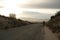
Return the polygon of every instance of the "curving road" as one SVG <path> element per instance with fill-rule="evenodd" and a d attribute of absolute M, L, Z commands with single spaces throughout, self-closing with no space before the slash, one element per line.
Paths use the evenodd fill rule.
<path fill-rule="evenodd" d="M 13 28 L 5 31 L 1 31 L 0 34 L 0 40 L 44 40 L 44 34 L 43 25 L 41 24 L 31 24 L 33 25 L 21 26 L 23 27 Z"/>

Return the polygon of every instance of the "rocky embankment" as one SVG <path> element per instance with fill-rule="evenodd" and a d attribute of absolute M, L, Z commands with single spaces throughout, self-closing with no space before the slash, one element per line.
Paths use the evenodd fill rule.
<path fill-rule="evenodd" d="M 25 25 L 27 25 L 31 24 L 31 22 L 20 20 L 22 19 L 17 19 L 15 18 L 2 16 L 0 14 L 0 29 L 7 29 L 11 28 L 18 27 Z"/>

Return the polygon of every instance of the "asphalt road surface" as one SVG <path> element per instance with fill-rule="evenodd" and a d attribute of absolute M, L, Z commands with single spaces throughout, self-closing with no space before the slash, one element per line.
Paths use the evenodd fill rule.
<path fill-rule="evenodd" d="M 44 34 L 43 25 L 41 24 L 31 24 L 33 25 L 21 26 L 23 27 L 13 28 L 5 31 L 1 31 L 0 34 L 0 40 L 44 40 Z"/>

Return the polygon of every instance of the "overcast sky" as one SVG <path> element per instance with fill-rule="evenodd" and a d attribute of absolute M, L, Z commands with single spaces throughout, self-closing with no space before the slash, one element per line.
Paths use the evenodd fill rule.
<path fill-rule="evenodd" d="M 25 8 L 30 8 L 30 9 L 40 9 L 35 11 L 39 11 L 40 13 L 31 12 L 29 13 L 29 12 L 23 13 L 26 14 L 26 17 L 28 15 L 29 18 L 31 14 L 32 17 L 34 16 L 34 17 L 36 17 L 36 18 L 38 17 L 38 18 L 40 17 L 41 18 L 43 19 L 43 18 L 47 18 L 47 19 L 50 18 L 52 15 L 51 14 L 55 14 L 56 12 L 60 11 L 60 0 L 33 0 L 33 1 L 32 0 L 30 4 L 25 5 L 23 7 L 25 7 Z M 36 14 L 34 15 L 34 13 Z M 27 13 L 28 13 L 28 14 Z M 33 15 L 32 14 L 33 14 Z M 40 16 L 39 15 L 40 15 Z"/>
<path fill-rule="evenodd" d="M 50 18 L 51 17 L 51 13 L 52 15 L 55 14 L 57 11 L 60 11 L 60 0 L 0 0 L 0 14 L 8 16 L 9 15 L 9 13 L 15 13 L 17 15 L 18 18 L 24 16 L 24 17 L 34 17 L 34 18 L 39 18 L 40 16 L 41 18 Z M 28 16 L 25 15 L 28 15 Z M 24 13 L 25 12 L 25 14 Z M 25 11 L 26 11 L 26 12 Z M 23 14 L 23 15 L 22 14 Z M 49 15 L 50 14 L 50 15 Z"/>
<path fill-rule="evenodd" d="M 37 0 L 35 1 L 33 0 L 30 5 L 26 5 L 29 7 L 36 8 L 47 8 L 56 9 L 60 9 L 60 0 Z"/>
<path fill-rule="evenodd" d="M 52 16 L 52 14 L 49 14 L 37 12 L 26 11 L 24 12 L 20 15 L 21 17 L 32 18 L 43 19 L 50 19 L 50 16 Z M 21 16 L 22 15 L 24 16 Z"/>

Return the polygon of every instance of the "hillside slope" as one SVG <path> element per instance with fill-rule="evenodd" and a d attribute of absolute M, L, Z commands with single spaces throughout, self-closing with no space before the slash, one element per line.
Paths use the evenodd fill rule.
<path fill-rule="evenodd" d="M 6 29 L 10 28 L 19 27 L 25 25 L 31 24 L 31 22 L 20 20 L 22 19 L 17 19 L 15 18 L 2 16 L 0 14 L 0 29 Z"/>

